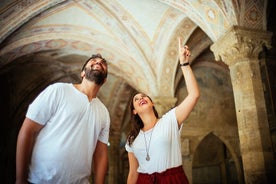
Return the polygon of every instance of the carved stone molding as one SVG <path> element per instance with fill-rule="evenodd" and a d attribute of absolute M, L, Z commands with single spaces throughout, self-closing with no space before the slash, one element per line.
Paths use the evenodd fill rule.
<path fill-rule="evenodd" d="M 242 28 L 243 27 L 234 26 L 222 37 L 215 42 L 211 47 L 211 50 L 214 52 L 215 58 L 217 61 L 221 60 L 230 66 L 245 59 L 257 59 L 259 54 L 263 49 L 264 46 L 270 49 L 271 45 L 271 41 L 272 33 L 260 30 L 253 30 Z"/>

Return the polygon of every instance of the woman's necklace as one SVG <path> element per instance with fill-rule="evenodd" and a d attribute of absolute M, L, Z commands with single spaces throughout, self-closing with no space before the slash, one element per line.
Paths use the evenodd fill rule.
<path fill-rule="evenodd" d="M 143 132 L 144 138 L 146 149 L 146 154 L 147 152 L 146 156 L 146 160 L 149 161 L 150 160 L 149 151 L 151 140 L 154 128 L 156 123 L 155 123 L 151 131 L 150 140 L 149 138 L 149 142 L 147 145 L 146 135 L 145 137 L 145 132 Z"/>

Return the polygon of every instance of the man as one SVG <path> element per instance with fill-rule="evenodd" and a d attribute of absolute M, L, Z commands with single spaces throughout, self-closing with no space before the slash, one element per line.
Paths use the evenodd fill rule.
<path fill-rule="evenodd" d="M 83 66 L 81 73 L 82 81 L 80 84 L 63 83 L 56 83 L 47 87 L 44 91 L 42 91 L 29 107 L 24 121 L 18 135 L 16 155 L 16 184 L 28 183 L 75 184 L 84 184 L 89 183 L 93 164 L 94 180 L 94 184 L 103 184 L 107 168 L 108 160 L 107 145 L 109 136 L 110 120 L 109 113 L 107 109 L 97 97 L 97 93 L 105 82 L 107 77 L 107 62 L 99 53 L 88 59 Z"/>

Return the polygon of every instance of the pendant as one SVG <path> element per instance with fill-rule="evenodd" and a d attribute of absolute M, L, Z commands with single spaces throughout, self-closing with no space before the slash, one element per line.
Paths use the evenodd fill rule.
<path fill-rule="evenodd" d="M 150 157 L 147 153 L 146 160 L 149 161 L 150 159 Z"/>

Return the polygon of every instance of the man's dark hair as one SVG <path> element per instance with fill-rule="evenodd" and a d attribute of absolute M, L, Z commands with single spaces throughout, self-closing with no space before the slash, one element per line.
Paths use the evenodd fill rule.
<path fill-rule="evenodd" d="M 106 59 L 102 57 L 101 54 L 97 53 L 99 54 L 93 54 L 84 64 L 81 71 L 83 71 L 84 70 L 87 63 L 92 59 L 99 58 L 103 60 L 103 62 L 107 63 L 106 62 L 108 61 L 104 60 Z"/>

